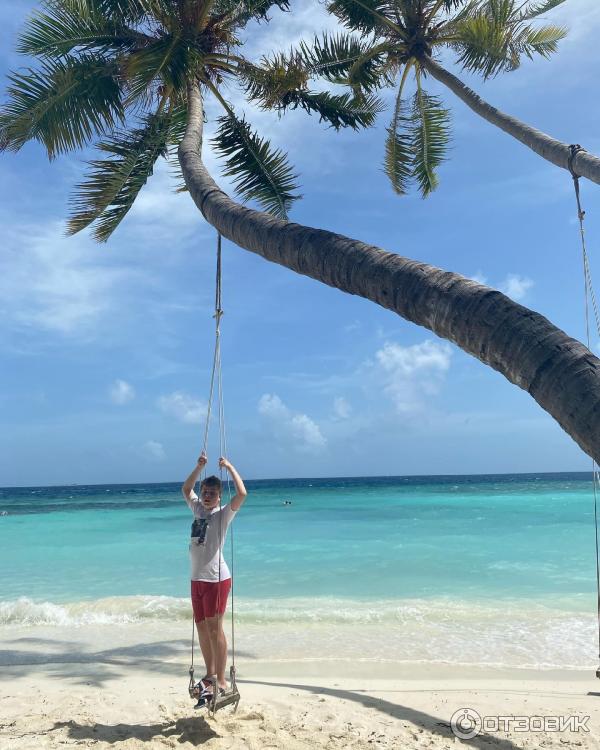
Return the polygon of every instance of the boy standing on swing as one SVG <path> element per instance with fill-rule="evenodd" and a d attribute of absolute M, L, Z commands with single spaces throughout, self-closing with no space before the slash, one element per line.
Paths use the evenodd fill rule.
<path fill-rule="evenodd" d="M 229 504 L 221 505 L 222 483 L 217 476 L 208 476 L 200 483 L 200 498 L 195 494 L 194 487 L 207 461 L 207 457 L 204 451 L 193 470 L 182 486 L 182 493 L 194 516 L 190 545 L 191 575 L 191 598 L 201 651 L 206 665 L 206 677 L 200 681 L 200 704 L 208 703 L 212 697 L 212 684 L 208 678 L 216 674 L 219 692 L 224 692 L 226 688 L 225 672 L 227 657 L 227 642 L 223 627 L 223 619 L 231 586 L 231 574 L 223 555 L 223 548 L 228 527 L 247 496 L 243 481 L 233 465 L 222 456 L 219 460 L 219 466 L 228 472 L 235 485 L 235 494 Z"/>

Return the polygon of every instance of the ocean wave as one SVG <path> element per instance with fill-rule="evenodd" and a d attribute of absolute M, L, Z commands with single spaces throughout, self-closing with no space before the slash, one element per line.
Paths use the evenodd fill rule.
<path fill-rule="evenodd" d="M 596 624 L 594 611 L 566 611 L 564 601 L 511 601 L 475 602 L 425 599 L 364 601 L 344 599 L 322 598 L 256 600 L 238 597 L 235 601 L 236 628 L 244 648 L 256 658 L 271 661 L 348 661 L 445 663 L 459 665 L 498 666 L 539 669 L 595 669 Z M 144 633 L 152 632 L 166 638 L 187 633 L 192 611 L 188 598 L 142 595 L 66 603 L 42 602 L 24 598 L 0 602 L 0 625 L 5 635 L 16 628 L 55 627 L 63 638 L 65 631 L 93 626 L 104 629 L 92 637 L 111 642 L 116 632 L 122 638 L 128 627 L 141 626 Z"/>
<path fill-rule="evenodd" d="M 514 628 L 554 623 L 593 622 L 592 607 L 583 609 L 579 596 L 568 599 L 556 597 L 535 601 L 512 600 L 476 601 L 446 599 L 358 600 L 329 598 L 247 599 L 237 597 L 234 603 L 236 620 L 249 623 L 268 623 L 381 624 L 476 627 L 481 624 L 503 623 Z M 191 605 L 187 597 L 137 595 L 62 603 L 36 601 L 26 597 L 0 602 L 0 626 L 13 625 L 27 626 L 42 625 L 72 626 L 98 624 L 136 623 L 150 620 L 179 622 L 191 618 Z"/>
<path fill-rule="evenodd" d="M 95 624 L 121 624 L 140 622 L 148 620 L 178 620 L 187 618 L 192 613 L 188 599 L 160 596 L 133 596 L 131 597 L 114 597 L 95 600 L 66 603 L 55 603 L 47 601 L 35 601 L 25 597 L 14 600 L 0 601 L 0 625 L 10 625 L 33 626 L 39 625 L 76 626 Z"/>

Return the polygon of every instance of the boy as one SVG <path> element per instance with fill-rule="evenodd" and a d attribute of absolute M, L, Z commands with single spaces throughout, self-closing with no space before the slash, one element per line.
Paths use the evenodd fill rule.
<path fill-rule="evenodd" d="M 194 516 L 190 545 L 191 575 L 191 598 L 200 646 L 206 667 L 206 677 L 200 681 L 200 705 L 210 701 L 212 694 L 212 684 L 207 678 L 212 675 L 217 675 L 217 683 L 220 693 L 226 689 L 225 672 L 227 656 L 227 642 L 222 623 L 231 586 L 231 575 L 222 553 L 228 526 L 248 495 L 243 481 L 231 463 L 221 456 L 219 466 L 227 470 L 234 482 L 236 493 L 229 504 L 221 506 L 222 482 L 217 476 L 206 477 L 200 484 L 200 499 L 195 493 L 194 486 L 207 462 L 207 455 L 203 452 L 198 460 L 197 465 L 182 486 L 182 493 Z"/>

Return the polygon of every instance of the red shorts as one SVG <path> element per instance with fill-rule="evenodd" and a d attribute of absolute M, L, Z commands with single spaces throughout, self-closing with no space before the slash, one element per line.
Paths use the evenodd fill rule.
<path fill-rule="evenodd" d="M 218 614 L 223 615 L 226 609 L 227 601 L 233 579 L 229 578 L 218 582 L 199 581 L 191 580 L 191 595 L 194 617 L 195 622 L 200 622 L 207 618 L 215 617 Z"/>

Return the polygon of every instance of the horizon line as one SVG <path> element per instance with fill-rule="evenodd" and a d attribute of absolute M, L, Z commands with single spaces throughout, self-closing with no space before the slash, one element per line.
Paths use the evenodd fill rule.
<path fill-rule="evenodd" d="M 308 481 L 372 479 L 407 479 L 451 477 L 455 478 L 474 477 L 496 477 L 519 476 L 527 477 L 536 476 L 553 476 L 569 474 L 589 475 L 590 480 L 593 480 L 594 473 L 590 470 L 561 471 L 503 472 L 467 473 L 414 474 L 368 475 L 324 476 L 253 478 L 244 478 L 244 482 Z M 66 483 L 43 485 L 20 485 L 0 486 L 0 490 L 65 488 L 74 487 L 101 487 L 151 485 L 183 484 L 182 480 L 169 481 L 142 482 Z"/>

